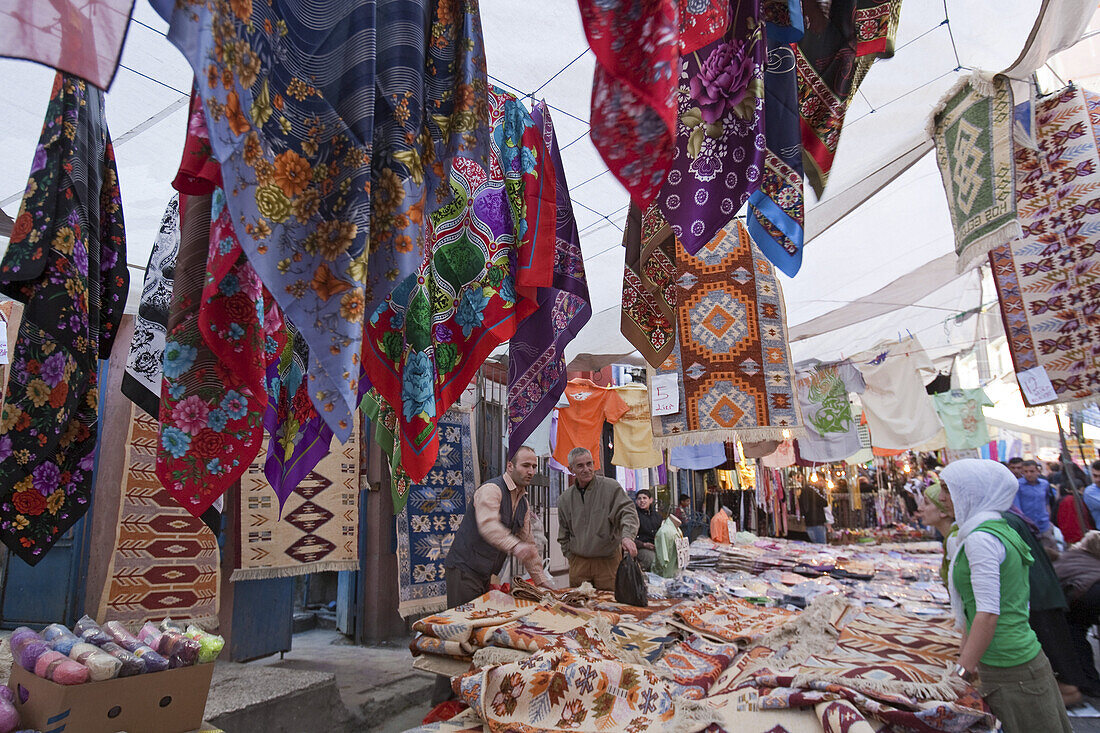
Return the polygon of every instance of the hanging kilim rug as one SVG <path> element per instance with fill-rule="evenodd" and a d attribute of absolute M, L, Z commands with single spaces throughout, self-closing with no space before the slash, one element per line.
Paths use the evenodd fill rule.
<path fill-rule="evenodd" d="M 674 374 L 679 391 L 678 412 L 653 418 L 654 443 L 659 449 L 734 440 L 734 433 L 746 442 L 785 438 L 783 432 L 801 424 L 793 389 L 793 374 L 787 342 L 782 294 L 772 265 L 753 244 L 743 224 L 737 219 L 695 255 L 689 255 L 678 243 L 676 250 L 678 271 L 677 344 L 672 354 L 658 369 L 648 368 L 652 393 L 654 378 Z"/>
<path fill-rule="evenodd" d="M 472 428 L 472 412 L 453 406 L 439 421 L 439 450 L 436 462 L 422 483 L 411 485 L 405 507 L 396 517 L 399 600 L 399 613 L 403 617 L 419 613 L 428 613 L 447 608 L 444 563 L 458 528 L 466 512 L 468 503 L 479 484 L 475 440 Z"/>
<path fill-rule="evenodd" d="M 1058 397 L 1049 404 L 1093 399 L 1100 391 L 1100 255 L 1096 244 L 1100 236 L 1100 155 L 1096 134 L 1100 133 L 1100 96 L 1072 86 L 1036 102 L 1034 135 L 1039 149 L 1020 144 L 1016 151 L 1017 203 L 1024 236 L 989 253 L 1006 333 L 1016 372 L 1044 367 Z"/>
<path fill-rule="evenodd" d="M 946 96 L 934 116 L 932 133 L 955 235 L 955 249 L 958 256 L 957 271 L 961 272 L 983 263 L 991 250 L 1020 236 L 1014 187 L 1012 130 L 1013 124 L 1013 102 L 1009 80 L 1001 75 L 989 80 L 976 73 Z"/>
<path fill-rule="evenodd" d="M 357 570 L 359 566 L 359 458 L 360 422 L 357 411 L 352 432 L 347 443 L 342 444 L 334 436 L 328 453 L 300 483 L 287 500 L 280 519 L 278 498 L 263 472 L 268 450 L 266 438 L 257 458 L 241 478 L 239 526 L 232 536 L 238 544 L 237 563 L 230 580 L 234 581 L 285 577 L 324 571 Z"/>
<path fill-rule="evenodd" d="M 107 575 L 107 582 L 96 617 L 103 622 L 115 619 L 134 629 L 149 620 L 159 621 L 167 616 L 177 620 L 192 621 L 205 628 L 217 626 L 220 573 L 219 552 L 216 537 L 200 518 L 192 516 L 164 487 L 155 474 L 159 422 L 132 403 L 126 470 L 122 484 L 116 535 Z"/>

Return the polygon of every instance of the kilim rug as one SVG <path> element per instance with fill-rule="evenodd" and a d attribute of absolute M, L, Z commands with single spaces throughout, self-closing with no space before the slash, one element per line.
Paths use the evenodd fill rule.
<path fill-rule="evenodd" d="M 286 577 L 324 571 L 356 570 L 359 566 L 359 443 L 360 425 L 357 411 L 351 436 L 345 445 L 334 436 L 329 452 L 301 482 L 287 500 L 280 518 L 278 498 L 263 472 L 267 452 L 266 438 L 258 456 L 241 479 L 239 527 L 233 534 L 238 545 L 237 564 L 229 580 L 234 581 Z"/>
<path fill-rule="evenodd" d="M 1008 341 L 1016 372 L 1040 366 L 1046 370 L 1060 403 L 1092 399 L 1100 390 L 1100 200 L 1100 155 L 1096 136 L 1100 133 L 1100 96 L 1071 86 L 1036 102 L 1034 136 L 1040 149 L 1018 144 L 1016 151 L 1016 196 L 1024 236 L 989 253 Z"/>
<path fill-rule="evenodd" d="M 731 642 L 745 644 L 773 631 L 797 617 L 797 613 L 777 607 L 771 608 L 762 607 L 741 599 L 726 599 L 712 596 L 693 603 L 681 604 L 674 612 L 675 617 L 693 630 Z"/>
<path fill-rule="evenodd" d="M 789 430 L 800 425 L 791 361 L 787 344 L 784 307 L 774 268 L 752 243 L 743 224 L 737 219 L 695 255 L 689 255 L 678 243 L 676 250 L 678 270 L 677 343 L 670 357 L 658 369 L 648 368 L 651 385 L 654 376 L 675 375 L 679 390 L 678 413 L 653 417 L 653 432 L 657 449 L 732 440 L 735 434 L 745 442 L 790 437 Z"/>
<path fill-rule="evenodd" d="M 652 204 L 644 214 L 632 202 L 627 218 L 623 244 L 626 251 L 621 306 L 621 333 L 635 346 L 650 365 L 658 366 L 666 360 L 674 348 L 676 329 L 675 321 L 676 287 L 675 238 L 658 205 Z"/>
<path fill-rule="evenodd" d="M 131 405 L 127 466 L 122 486 L 116 536 L 108 570 L 106 586 L 96 617 L 101 621 L 116 620 L 135 628 L 150 620 L 160 620 L 167 616 L 179 620 L 191 620 L 207 629 L 217 625 L 220 564 L 217 539 L 201 519 L 193 516 L 165 489 L 155 473 L 159 422 L 135 405 Z"/>
<path fill-rule="evenodd" d="M 530 601 L 515 598 L 509 594 L 494 589 L 468 603 L 420 619 L 413 623 L 411 630 L 441 639 L 461 643 L 470 642 L 476 630 L 485 627 L 500 626 L 514 621 L 535 609 L 537 604 Z"/>
<path fill-rule="evenodd" d="M 946 95 L 934 117 L 932 134 L 954 229 L 959 273 L 980 264 L 991 250 L 1019 236 L 1013 168 L 1013 102 L 1009 79 L 999 76 L 990 81 L 976 73 Z"/>
<path fill-rule="evenodd" d="M 444 562 L 473 495 L 479 485 L 477 454 L 472 424 L 472 411 L 452 407 L 437 423 L 439 449 L 436 461 L 422 483 L 414 483 L 408 490 L 406 506 L 396 517 L 399 607 L 401 617 L 447 608 Z"/>

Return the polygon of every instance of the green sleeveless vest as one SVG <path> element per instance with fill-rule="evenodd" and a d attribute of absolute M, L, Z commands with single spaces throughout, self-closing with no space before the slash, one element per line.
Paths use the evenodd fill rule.
<path fill-rule="evenodd" d="M 974 530 L 990 533 L 999 539 L 1005 547 L 1005 558 L 1000 567 L 1000 580 L 1001 600 L 1000 613 L 993 639 L 980 662 L 993 667 L 1012 667 L 1032 661 L 1042 648 L 1028 621 L 1030 593 L 1028 567 L 1034 562 L 1030 552 L 1017 532 L 1002 519 L 986 521 Z M 954 571 L 954 581 L 963 603 L 968 629 L 976 613 L 976 603 L 971 580 L 971 568 L 963 548 L 957 558 Z"/>

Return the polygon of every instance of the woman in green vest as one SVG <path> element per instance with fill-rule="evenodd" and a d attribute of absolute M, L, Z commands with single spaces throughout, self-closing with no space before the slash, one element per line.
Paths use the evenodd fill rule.
<path fill-rule="evenodd" d="M 1006 733 L 1071 733 L 1071 728 L 1052 670 L 1028 621 L 1029 582 L 1028 569 L 1034 559 L 1020 536 L 1000 515 L 1011 506 L 1020 484 L 1010 470 L 993 460 L 965 459 L 950 463 L 941 474 L 941 479 L 950 492 L 959 532 L 948 540 L 949 582 L 952 609 L 964 637 L 954 673 L 965 681 L 975 683 L 994 714 L 1001 720 Z"/>

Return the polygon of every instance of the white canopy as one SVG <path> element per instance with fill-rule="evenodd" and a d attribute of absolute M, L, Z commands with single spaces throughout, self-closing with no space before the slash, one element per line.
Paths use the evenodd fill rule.
<path fill-rule="evenodd" d="M 975 319 L 948 325 L 945 320 L 996 298 L 988 289 L 983 295 L 977 273 L 955 276 L 952 232 L 944 193 L 925 126 L 936 103 L 958 79 L 974 70 L 1003 71 L 1024 83 L 1054 52 L 1077 41 L 1096 7 L 1095 0 L 1003 0 L 995 4 L 950 0 L 945 3 L 907 0 L 903 3 L 895 58 L 876 62 L 850 108 L 824 200 L 808 203 L 806 249 L 801 273 L 782 281 L 795 359 L 836 357 L 856 352 L 880 340 L 912 331 L 935 355 L 955 353 L 973 345 Z M 545 98 L 551 106 L 580 231 L 595 315 L 569 352 L 586 368 L 623 359 L 631 347 L 617 332 L 623 258 L 621 241 L 628 196 L 610 174 L 587 137 L 593 63 L 575 2 L 524 3 L 522 14 L 510 0 L 482 0 L 481 7 L 491 81 L 524 97 Z M 181 155 L 192 74 L 181 54 L 163 37 L 166 26 L 145 2 L 137 2 L 123 53 L 122 66 L 107 97 L 108 120 L 118 159 L 132 277 L 128 308 L 135 310 L 143 273 Z M 24 61 L 0 60 L 0 94 L 7 102 L 4 119 L 8 143 L 0 153 L 0 209 L 15 217 L 39 133 L 54 71 Z M 1100 71 L 1092 39 L 1051 63 L 1061 76 L 1084 68 L 1075 78 L 1086 81 Z"/>

